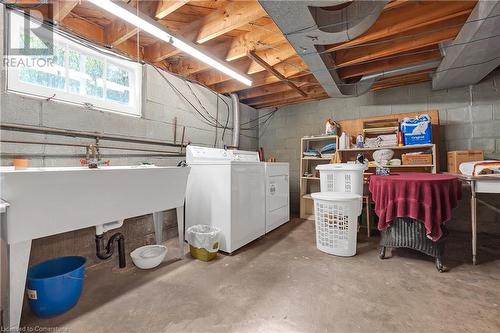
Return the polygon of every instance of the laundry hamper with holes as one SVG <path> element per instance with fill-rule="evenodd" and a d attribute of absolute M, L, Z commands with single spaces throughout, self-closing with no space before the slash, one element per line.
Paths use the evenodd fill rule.
<path fill-rule="evenodd" d="M 310 194 L 314 200 L 315 223 L 316 229 L 316 240 L 317 248 L 322 251 L 331 254 L 341 256 L 352 256 L 356 254 L 357 232 L 357 221 L 358 217 L 361 213 L 361 203 L 362 197 L 358 194 L 335 192 L 321 192 Z"/>
<path fill-rule="evenodd" d="M 337 163 L 335 164 L 322 164 L 317 166 L 316 169 L 320 171 L 320 186 L 321 192 L 345 192 L 363 195 L 363 173 L 367 167 L 365 164 L 349 163 Z"/>

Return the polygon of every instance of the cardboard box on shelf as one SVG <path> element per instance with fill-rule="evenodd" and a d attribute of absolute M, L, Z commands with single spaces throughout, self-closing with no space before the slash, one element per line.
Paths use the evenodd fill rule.
<path fill-rule="evenodd" d="M 402 164 L 405 165 L 432 165 L 433 161 L 432 154 L 425 153 L 417 154 L 408 153 L 402 155 Z"/>
<path fill-rule="evenodd" d="M 453 173 L 461 173 L 459 169 L 460 164 L 466 162 L 479 161 L 484 160 L 484 155 L 483 151 L 479 150 L 464 150 L 462 151 L 450 151 L 447 153 L 448 165 L 448 172 Z"/>

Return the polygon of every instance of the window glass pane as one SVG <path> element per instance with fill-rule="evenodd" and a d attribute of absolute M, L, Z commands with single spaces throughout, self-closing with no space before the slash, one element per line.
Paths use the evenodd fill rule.
<path fill-rule="evenodd" d="M 79 94 L 80 92 L 80 88 L 81 84 L 79 80 L 77 80 L 69 78 L 68 81 L 68 91 L 72 93 L 75 93 Z"/>
<path fill-rule="evenodd" d="M 64 62 L 65 50 L 59 45 L 54 45 L 54 52 L 51 56 L 52 60 L 51 62 L 38 62 L 44 65 L 43 67 L 37 66 L 24 66 L 20 68 L 19 79 L 24 82 L 45 87 L 63 90 L 65 87 L 65 71 Z M 36 47 L 43 43 L 38 39 L 31 38 L 31 44 L 35 43 Z M 26 36 L 22 35 L 23 39 Z"/>
<path fill-rule="evenodd" d="M 63 47 L 60 45 L 56 44 L 54 45 L 53 64 L 55 66 L 59 66 L 60 68 L 64 68 L 65 64 L 65 51 Z"/>
<path fill-rule="evenodd" d="M 91 56 L 87 56 L 85 62 L 85 73 L 87 78 L 86 81 L 86 85 L 85 94 L 89 96 L 98 97 L 102 98 L 104 95 L 103 75 L 104 73 L 104 62 L 95 58 Z"/>
<path fill-rule="evenodd" d="M 125 113 L 140 115 L 140 98 L 135 96 L 141 93 L 136 91 L 142 77 L 136 73 L 140 66 L 117 58 L 92 51 L 67 38 L 57 35 L 47 41 L 53 45 L 47 45 L 46 37 L 52 32 L 47 30 L 47 34 L 24 34 L 24 17 L 13 12 L 9 34 L 12 47 L 19 48 L 29 44 L 31 48 L 40 50 L 47 49 L 46 54 L 36 56 L 37 59 L 43 57 L 45 61 L 40 61 L 35 64 L 26 60 L 23 65 L 8 67 L 7 87 L 9 91 L 24 93 L 39 96 L 47 96 L 55 94 L 54 100 L 70 101 L 78 104 L 89 103 L 102 110 L 112 110 Z"/>
<path fill-rule="evenodd" d="M 120 103 L 121 104 L 129 104 L 130 100 L 129 77 L 130 74 L 128 70 L 119 67 L 113 64 L 109 63 L 107 67 L 107 73 L 106 77 L 107 81 L 106 86 L 106 98 L 111 101 Z"/>
<path fill-rule="evenodd" d="M 106 92 L 106 98 L 111 101 L 117 102 L 121 104 L 128 105 L 129 103 L 129 90 L 121 91 L 113 90 L 108 88 Z"/>
<path fill-rule="evenodd" d="M 26 67 L 21 69 L 19 75 L 19 79 L 24 82 L 32 84 L 52 88 L 64 90 L 65 82 L 64 74 L 59 71 L 53 73 L 49 71 L 43 70 L 38 70 L 31 68 Z"/>
<path fill-rule="evenodd" d="M 82 57 L 77 51 L 73 50 L 68 50 L 68 92 L 79 94 L 82 93 L 81 89 L 82 81 L 85 76 L 81 71 L 81 67 Z"/>
<path fill-rule="evenodd" d="M 81 57 L 79 53 L 73 50 L 69 50 L 68 55 L 68 65 L 70 70 L 73 70 L 80 71 L 80 67 Z"/>
<path fill-rule="evenodd" d="M 124 86 L 128 87 L 129 85 L 129 74 L 128 70 L 119 67 L 113 64 L 109 63 L 107 67 L 107 80 L 118 84 Z"/>
<path fill-rule="evenodd" d="M 51 41 L 43 41 L 37 36 L 35 34 L 25 35 L 24 30 L 21 30 L 19 34 L 19 43 L 14 44 L 19 47 L 28 44 L 29 48 L 38 49 L 40 53 L 39 53 L 38 57 L 51 57 L 56 54 L 52 54 L 50 47 L 55 44 Z"/>

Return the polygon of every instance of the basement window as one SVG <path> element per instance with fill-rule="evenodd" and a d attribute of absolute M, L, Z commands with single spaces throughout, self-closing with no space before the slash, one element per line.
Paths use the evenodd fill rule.
<path fill-rule="evenodd" d="M 25 33 L 24 25 L 26 21 L 24 16 L 9 10 L 9 35 L 8 60 L 4 60 L 7 68 L 7 87 L 8 91 L 80 105 L 94 109 L 141 116 L 141 103 L 142 65 L 111 54 L 107 51 L 94 47 L 87 47 L 42 27 L 37 27 L 37 33 Z M 9 51 L 20 49 L 24 44 L 27 37 L 30 48 L 37 47 L 51 46 L 52 50 L 45 55 L 26 55 Z M 41 29 L 45 29 L 45 33 L 40 33 Z M 46 40 L 43 36 L 49 36 Z"/>

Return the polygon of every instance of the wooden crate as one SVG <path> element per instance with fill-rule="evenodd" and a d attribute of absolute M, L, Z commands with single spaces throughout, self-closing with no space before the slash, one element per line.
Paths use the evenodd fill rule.
<path fill-rule="evenodd" d="M 402 164 L 405 165 L 432 165 L 433 161 L 432 154 L 402 154 Z"/>
<path fill-rule="evenodd" d="M 484 155 L 483 151 L 479 150 L 465 150 L 461 151 L 450 151 L 447 153 L 448 165 L 448 172 L 455 173 L 460 173 L 459 168 L 460 164 L 466 162 L 476 161 L 480 161 L 484 159 Z"/>

